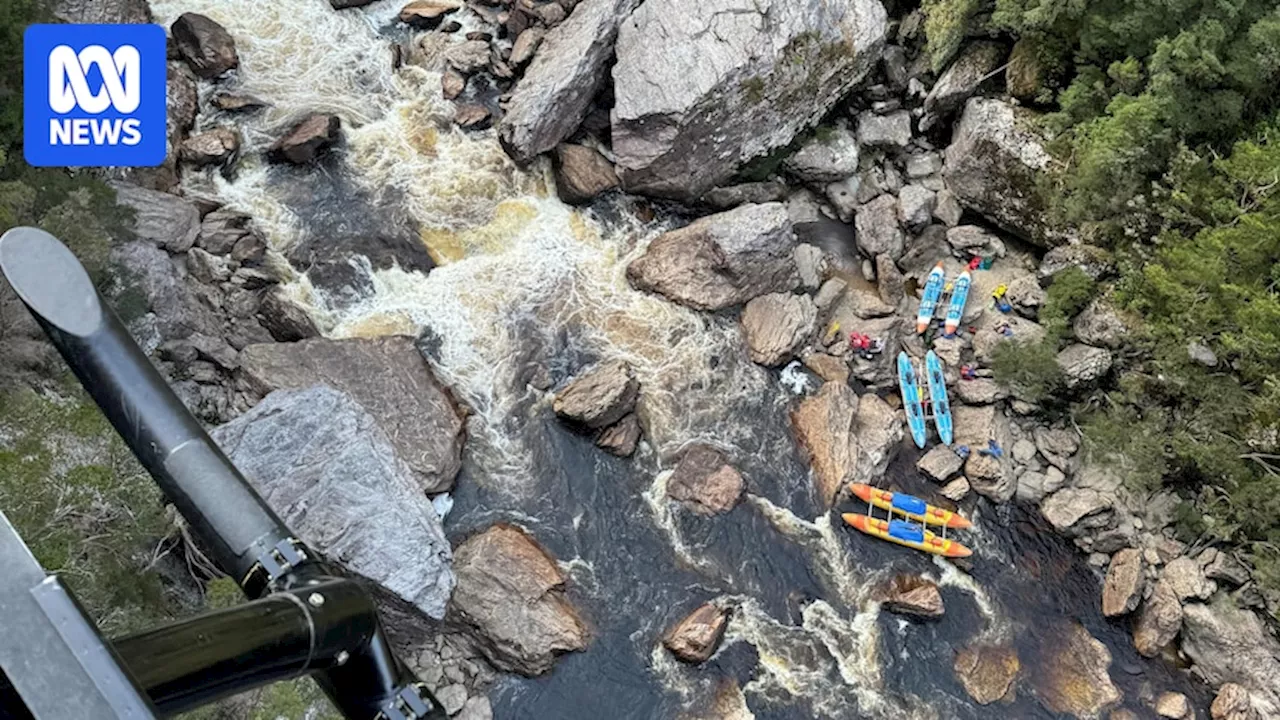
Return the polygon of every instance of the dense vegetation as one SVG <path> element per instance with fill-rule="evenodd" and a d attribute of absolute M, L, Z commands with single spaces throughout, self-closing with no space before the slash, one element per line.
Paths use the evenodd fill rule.
<path fill-rule="evenodd" d="M 1049 331 L 1045 345 L 996 356 L 996 374 L 1026 397 L 1061 400 L 1058 369 L 1051 360 L 1066 335 L 1068 321 L 1097 293 L 1135 319 L 1110 387 L 1067 408 L 1085 428 L 1094 453 L 1112 459 L 1136 491 L 1171 488 L 1185 499 L 1180 526 L 1187 539 L 1237 542 L 1247 551 L 1265 583 L 1280 593 L 1280 300 L 1276 294 L 1280 271 L 1280 98 L 1274 91 L 1280 76 L 1280 3 L 1254 0 L 1111 0 L 1107 2 L 1060 2 L 1053 0 L 926 0 L 928 47 L 935 68 L 943 67 L 967 34 L 1001 35 L 1018 40 L 1010 73 L 1036 78 L 1038 92 L 1022 99 L 1043 106 L 1043 122 L 1061 171 L 1042 187 L 1057 222 L 1075 227 L 1087 241 L 1111 249 L 1118 257 L 1118 275 L 1095 287 L 1076 276 L 1058 277 L 1042 317 Z"/>

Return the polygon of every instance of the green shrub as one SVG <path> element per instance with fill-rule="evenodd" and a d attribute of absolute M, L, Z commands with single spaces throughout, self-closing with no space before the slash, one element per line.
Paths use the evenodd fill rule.
<path fill-rule="evenodd" d="M 1062 372 L 1056 361 L 1057 349 L 1056 340 L 1047 337 L 1045 341 L 1034 343 L 1022 343 L 1010 341 L 999 343 L 993 353 L 991 366 L 997 382 L 1014 392 L 1017 397 L 1033 403 L 1046 403 L 1061 389 L 1063 382 Z"/>
<path fill-rule="evenodd" d="M 981 6 L 980 0 L 925 0 L 923 8 L 926 15 L 925 26 L 927 41 L 927 51 L 932 68 L 936 72 L 943 70 L 960 48 L 967 34 L 971 31 L 974 18 Z"/>

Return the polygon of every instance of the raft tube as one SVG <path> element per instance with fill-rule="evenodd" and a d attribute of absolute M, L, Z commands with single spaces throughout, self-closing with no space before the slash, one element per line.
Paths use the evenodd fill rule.
<path fill-rule="evenodd" d="M 897 544 L 924 552 L 951 558 L 964 558 L 972 555 L 972 550 L 952 540 L 941 538 L 917 525 L 904 521 L 894 520 L 888 521 L 854 513 L 846 513 L 841 516 L 846 523 L 866 534 Z"/>
<path fill-rule="evenodd" d="M 923 522 L 931 525 L 944 526 L 951 529 L 966 529 L 972 526 L 971 522 L 957 513 L 931 505 L 918 497 L 902 493 L 896 493 L 878 489 L 864 483 L 850 483 L 848 488 L 854 496 L 878 508 L 895 512 L 917 522 Z"/>
<path fill-rule="evenodd" d="M 928 275 L 924 288 L 917 316 L 917 333 L 923 333 L 927 330 L 935 315 L 942 292 L 945 279 L 945 272 L 943 264 L 940 260 Z"/>

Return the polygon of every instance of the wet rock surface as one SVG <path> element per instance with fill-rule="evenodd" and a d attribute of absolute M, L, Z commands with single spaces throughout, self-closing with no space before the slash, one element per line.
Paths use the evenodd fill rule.
<path fill-rule="evenodd" d="M 454 550 L 454 563 L 457 585 L 449 609 L 448 621 L 463 628 L 470 634 L 485 657 L 497 668 L 530 676 L 548 672 L 561 654 L 584 649 L 589 639 L 585 622 L 563 591 L 567 578 L 547 551 L 523 530 L 509 525 L 496 525 L 466 540 Z"/>
<path fill-rule="evenodd" d="M 751 359 L 755 362 L 768 366 L 776 366 L 788 361 L 810 337 L 814 333 L 817 317 L 817 308 L 808 295 L 780 293 L 760 296 L 747 302 L 741 317 L 741 323 Z"/>
<path fill-rule="evenodd" d="M 391 337 L 374 339 L 332 340 L 316 338 L 290 343 L 249 345 L 239 356 L 242 381 L 252 390 L 261 395 L 283 388 L 302 388 L 323 383 L 349 394 L 374 416 L 426 492 L 441 492 L 450 489 L 459 470 L 464 436 L 463 413 L 447 390 L 436 379 L 409 337 Z"/>
<path fill-rule="evenodd" d="M 214 78 L 239 66 L 239 60 L 234 40 L 224 27 L 206 16 L 196 13 L 184 13 L 171 26 L 173 41 L 179 53 L 198 76 L 205 79 Z"/>
<path fill-rule="evenodd" d="M 897 575 L 880 590 L 885 609 L 896 614 L 926 619 L 943 617 L 945 610 L 943 600 L 936 583 L 919 576 L 909 575 Z"/>
<path fill-rule="evenodd" d="M 1072 624 L 1063 632 L 1059 645 L 1052 650 L 1046 666 L 1037 668 L 1033 675 L 1033 683 L 1040 698 L 1051 711 L 1082 717 L 1096 717 L 1105 709 L 1119 701 L 1122 697 L 1108 673 L 1112 657 L 1106 646 L 1093 637 L 1083 626 Z"/>
<path fill-rule="evenodd" d="M 455 581 L 450 566 L 452 554 L 435 510 L 421 490 L 420 483 L 372 412 L 351 396 L 321 384 L 306 389 L 275 391 L 248 413 L 212 431 L 212 437 L 277 514 L 309 544 L 353 572 L 383 586 L 431 618 L 442 619 Z M 412 556 L 412 564 L 400 561 Z"/>
<path fill-rule="evenodd" d="M 700 606 L 670 629 L 663 638 L 663 643 L 677 658 L 686 663 L 697 664 L 707 661 L 716 651 L 724 635 L 730 616 L 729 610 L 711 603 L 707 603 Z"/>
<path fill-rule="evenodd" d="M 1021 663 L 1015 650 L 1010 647 L 978 645 L 966 647 L 957 654 L 954 665 L 954 670 L 965 689 L 974 700 L 981 705 L 988 705 L 1008 696 L 1013 690 L 1014 683 L 1021 670 Z"/>
<path fill-rule="evenodd" d="M 708 516 L 729 512 L 736 505 L 743 491 L 744 485 L 743 478 L 720 451 L 705 445 L 694 445 L 684 452 L 667 483 L 667 493 L 672 499 L 683 502 L 696 514 Z"/>
<path fill-rule="evenodd" d="M 603 428 L 619 421 L 634 409 L 640 386 L 630 366 L 623 361 L 610 361 L 581 374 L 568 383 L 556 396 L 553 409 L 561 417 L 589 428 Z"/>

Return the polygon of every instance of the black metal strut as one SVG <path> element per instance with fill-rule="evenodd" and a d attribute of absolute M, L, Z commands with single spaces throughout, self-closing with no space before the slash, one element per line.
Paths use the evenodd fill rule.
<path fill-rule="evenodd" d="M 345 716 L 354 720 L 415 720 L 446 717 L 438 703 L 392 654 L 368 594 L 303 544 L 260 497 L 171 390 L 104 301 L 73 254 L 53 236 L 36 228 L 16 228 L 0 236 L 0 269 L 108 420 L 182 515 L 220 569 L 239 581 L 251 604 L 196 617 L 115 641 L 114 650 L 161 714 L 170 714 L 272 681 L 310 672 Z M 0 638 L 0 665 L 20 694 L 25 684 L 19 677 L 32 669 L 4 663 L 3 642 Z M 33 714 L 40 720 L 84 715 L 77 713 L 51 715 L 46 711 Z M 20 618 L 0 617 L 0 622 L 18 622 Z"/>

